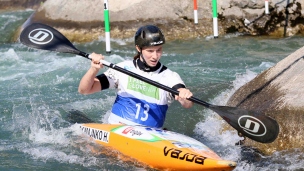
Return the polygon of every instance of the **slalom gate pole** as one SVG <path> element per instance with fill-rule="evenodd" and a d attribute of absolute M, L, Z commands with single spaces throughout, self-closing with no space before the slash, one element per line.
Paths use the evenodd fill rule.
<path fill-rule="evenodd" d="M 269 14 L 269 4 L 268 0 L 265 0 L 265 14 Z"/>
<path fill-rule="evenodd" d="M 218 25 L 217 10 L 217 0 L 212 0 L 213 15 L 213 26 L 214 38 L 218 38 Z"/>
<path fill-rule="evenodd" d="M 194 8 L 194 24 L 198 24 L 198 18 L 197 5 L 197 0 L 193 0 Z"/>
<path fill-rule="evenodd" d="M 110 28 L 109 17 L 109 13 L 108 0 L 104 0 L 104 14 L 105 30 L 106 46 L 106 53 L 111 53 L 110 38 Z"/>

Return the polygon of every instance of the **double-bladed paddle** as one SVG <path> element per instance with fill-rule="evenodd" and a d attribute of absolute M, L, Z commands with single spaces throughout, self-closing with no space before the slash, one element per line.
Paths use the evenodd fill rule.
<path fill-rule="evenodd" d="M 244 136 L 261 143 L 270 143 L 274 141 L 277 137 L 279 133 L 279 126 L 277 122 L 272 118 L 260 113 L 234 107 L 213 105 L 206 102 L 198 99 L 194 97 L 188 99 L 193 102 L 201 105 L 215 112 L 220 115 L 223 119 L 240 133 Z M 33 23 L 24 28 L 20 36 L 20 42 L 32 48 L 54 51 L 79 55 L 88 59 L 90 59 L 88 54 L 79 50 L 63 35 L 55 29 L 47 25 L 39 23 Z M 129 71 L 107 61 L 101 60 L 100 62 L 104 65 L 118 71 L 133 77 L 167 91 L 175 95 L 179 95 L 178 91 L 154 81 Z"/>

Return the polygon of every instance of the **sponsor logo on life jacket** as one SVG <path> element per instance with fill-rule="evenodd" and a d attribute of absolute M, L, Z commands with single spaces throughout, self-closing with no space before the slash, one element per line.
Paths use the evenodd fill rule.
<path fill-rule="evenodd" d="M 97 140 L 107 143 L 109 142 L 109 139 L 110 133 L 106 131 L 92 128 L 81 126 L 80 127 L 83 132 L 96 140 Z"/>
<path fill-rule="evenodd" d="M 53 37 L 53 33 L 49 30 L 42 28 L 38 28 L 33 30 L 29 33 L 28 37 L 30 41 L 36 44 L 40 44 L 41 45 L 46 44 L 52 41 L 54 36 Z"/>
<path fill-rule="evenodd" d="M 181 150 L 173 148 L 168 148 L 167 150 L 167 146 L 165 147 L 164 148 L 164 156 L 169 156 L 169 157 L 177 159 L 182 160 L 189 162 L 195 162 L 193 163 L 204 165 L 204 160 L 207 158 L 205 157 L 194 154 L 189 153 L 185 153 Z"/>
<path fill-rule="evenodd" d="M 140 80 L 132 77 L 128 77 L 128 83 L 127 88 L 128 90 L 132 90 L 136 92 L 138 92 L 146 96 L 151 97 L 158 100 L 160 99 L 159 94 L 159 88 L 156 87 L 150 84 Z"/>
<path fill-rule="evenodd" d="M 266 134 L 267 130 L 265 125 L 259 119 L 252 116 L 247 115 L 243 115 L 238 119 L 238 123 L 241 128 L 247 133 L 254 136 L 264 136 Z"/>

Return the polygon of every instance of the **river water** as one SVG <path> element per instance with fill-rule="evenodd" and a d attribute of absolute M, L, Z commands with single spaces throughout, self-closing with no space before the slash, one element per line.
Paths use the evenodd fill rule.
<path fill-rule="evenodd" d="M 96 122 L 105 122 L 115 97 L 115 90 L 109 90 L 91 95 L 80 95 L 77 91 L 79 81 L 90 65 L 90 60 L 74 55 L 31 49 L 17 42 L 10 42 L 14 32 L 30 15 L 33 11 L 26 11 L 4 12 L 0 13 L 0 153 L 0 170 L 24 171 L 45 170 L 152 170 L 133 163 L 125 163 L 114 157 L 92 152 L 87 148 L 87 144 L 95 145 L 87 139 L 80 137 L 75 125 L 68 122 L 67 113 L 72 110 L 79 110 Z M 304 45 L 303 37 L 292 37 L 276 39 L 267 37 L 250 37 L 237 34 L 232 34 L 213 39 L 213 36 L 188 40 L 166 42 L 161 62 L 181 75 L 188 88 L 192 90 L 195 97 L 217 105 L 225 105 L 229 98 L 238 88 L 254 78 L 258 74 L 275 64 Z M 240 139 L 235 131 L 222 131 L 223 120 L 219 119 L 218 115 L 200 105 L 196 105 L 190 109 L 183 109 L 175 101 L 169 109 L 165 126 L 169 129 L 197 139 L 208 146 L 224 159 L 236 161 L 238 165 L 235 170 L 240 171 L 271 170 L 304 170 L 304 158 L 303 149 L 293 149 L 286 151 L 279 151 L 270 156 L 263 155 L 250 148 L 244 148 L 233 145 Z M 132 38 L 123 40 L 111 39 L 112 53 L 106 56 L 107 61 L 114 63 L 133 58 L 135 52 Z M 94 52 L 105 53 L 105 42 L 103 37 L 100 40 L 84 44 L 74 44 L 77 48 L 89 53 Z"/>

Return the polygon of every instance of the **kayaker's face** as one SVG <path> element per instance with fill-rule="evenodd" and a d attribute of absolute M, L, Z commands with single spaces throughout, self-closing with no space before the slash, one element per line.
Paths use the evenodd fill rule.
<path fill-rule="evenodd" d="M 155 67 L 159 61 L 161 57 L 163 51 L 162 50 L 162 45 L 160 45 L 156 46 L 144 47 L 142 49 L 142 54 L 145 59 L 146 62 L 148 66 L 153 67 Z M 140 52 L 140 49 L 137 47 L 136 47 L 139 52 Z M 140 59 L 143 61 L 141 58 Z"/>

